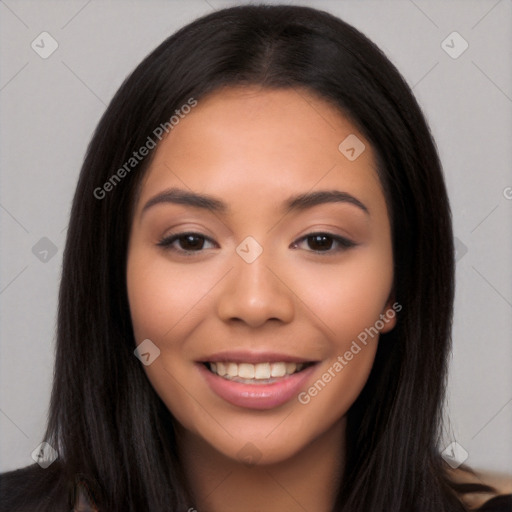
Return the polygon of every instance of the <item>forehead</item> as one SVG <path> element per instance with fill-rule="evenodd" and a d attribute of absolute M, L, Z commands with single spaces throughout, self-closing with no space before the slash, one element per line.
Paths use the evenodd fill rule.
<path fill-rule="evenodd" d="M 355 126 L 331 104 L 302 89 L 285 89 L 271 90 L 254 87 L 234 88 L 223 88 L 198 101 L 197 106 L 183 116 L 157 148 L 153 161 L 142 183 L 140 203 L 165 188 L 175 186 L 222 196 L 228 202 L 247 202 L 250 198 L 269 199 L 270 204 L 280 196 L 287 197 L 294 193 L 302 193 L 317 188 L 340 188 L 361 196 L 382 195 L 372 148 Z"/>

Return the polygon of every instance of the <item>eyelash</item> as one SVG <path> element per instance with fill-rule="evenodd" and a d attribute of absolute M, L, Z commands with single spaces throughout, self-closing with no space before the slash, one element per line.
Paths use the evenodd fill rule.
<path fill-rule="evenodd" d="M 339 252 L 353 247 L 357 245 L 356 243 L 346 238 L 326 232 L 313 232 L 304 236 L 292 244 L 295 247 L 301 242 L 308 240 L 308 239 L 321 236 L 329 238 L 338 244 L 338 248 L 334 250 L 320 251 L 313 250 L 309 251 L 323 256 L 335 254 Z M 199 233 L 193 232 L 183 232 L 181 233 L 172 234 L 160 240 L 156 245 L 170 251 L 189 257 L 194 256 L 203 250 L 189 251 L 173 247 L 173 244 L 181 238 L 191 236 L 215 243 L 212 239 Z"/>

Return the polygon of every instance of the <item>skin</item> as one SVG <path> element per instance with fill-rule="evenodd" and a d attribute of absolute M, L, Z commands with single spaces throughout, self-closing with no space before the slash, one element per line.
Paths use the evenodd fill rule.
<path fill-rule="evenodd" d="M 142 182 L 132 221 L 127 264 L 127 287 L 136 344 L 148 338 L 162 351 L 152 364 L 143 367 L 153 387 L 175 417 L 182 461 L 199 511 L 329 511 L 343 472 L 345 416 L 366 382 L 374 360 L 378 339 L 377 335 L 306 405 L 295 398 L 281 406 L 263 411 L 234 406 L 216 395 L 201 376 L 196 362 L 228 349 L 278 352 L 318 362 L 304 389 L 313 385 L 351 345 L 358 335 L 392 308 L 393 262 L 389 217 L 371 146 L 347 119 L 330 104 L 305 91 L 252 88 L 225 88 L 202 99 L 157 147 L 153 162 Z M 173 203 L 159 203 L 142 211 L 149 199 L 171 187 L 211 195 L 225 202 L 231 210 L 225 214 Z M 366 206 L 368 213 L 350 203 L 327 203 L 282 215 L 282 203 L 292 195 L 335 189 L 349 193 Z M 158 246 L 160 240 L 171 234 L 191 231 L 212 239 L 195 241 L 200 250 L 188 256 L 178 253 L 191 247 L 177 240 L 171 249 Z M 358 244 L 346 249 L 334 243 L 323 254 L 306 235 L 319 232 L 342 236 Z M 367 147 L 358 158 L 351 162 L 337 148 L 349 134 L 355 134 Z M 261 255 L 250 264 L 240 257 L 235 248 L 249 235 L 264 249 Z M 241 458 L 249 450 L 256 462 L 249 466 Z M 380 330 L 385 333 L 395 327 L 395 316 Z"/>

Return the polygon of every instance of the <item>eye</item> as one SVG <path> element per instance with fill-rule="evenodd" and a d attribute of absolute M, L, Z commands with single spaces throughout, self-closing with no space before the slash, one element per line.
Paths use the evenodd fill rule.
<path fill-rule="evenodd" d="M 199 233 L 189 232 L 170 234 L 158 242 L 157 246 L 162 247 L 166 250 L 171 250 L 189 257 L 194 253 L 199 253 L 203 250 L 217 246 L 214 241 L 208 237 Z M 303 237 L 292 245 L 292 248 L 298 248 L 306 242 L 311 252 L 319 253 L 331 254 L 339 252 L 358 245 L 347 238 L 328 233 L 312 233 Z M 211 247 L 205 247 L 205 244 L 211 244 Z"/>
<path fill-rule="evenodd" d="M 204 245 L 207 243 L 215 244 L 211 239 L 198 233 L 190 232 L 180 233 L 172 234 L 160 240 L 157 245 L 167 250 L 171 250 L 187 256 L 193 253 L 198 253 L 205 249 Z M 175 246 L 177 242 L 180 247 Z"/>
<path fill-rule="evenodd" d="M 291 246 L 295 249 L 305 242 L 312 251 L 316 253 L 336 253 L 347 249 L 356 246 L 356 243 L 346 238 L 336 235 L 328 233 L 322 233 L 311 233 L 303 237 Z"/>

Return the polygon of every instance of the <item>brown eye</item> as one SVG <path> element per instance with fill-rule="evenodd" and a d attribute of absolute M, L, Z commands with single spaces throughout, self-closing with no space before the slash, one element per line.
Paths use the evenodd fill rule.
<path fill-rule="evenodd" d="M 307 235 L 294 244 L 294 248 L 298 247 L 301 243 L 307 241 L 307 246 L 312 252 L 321 253 L 335 253 L 355 246 L 356 244 L 350 240 L 333 234 L 325 233 L 314 233 Z"/>
<path fill-rule="evenodd" d="M 308 237 L 308 246 L 312 249 L 316 251 L 330 250 L 332 246 L 334 241 L 332 237 L 325 235 L 314 235 Z"/>
<path fill-rule="evenodd" d="M 198 233 L 180 233 L 176 234 L 173 234 L 159 241 L 157 245 L 166 249 L 186 254 L 188 253 L 201 252 L 205 247 L 205 243 L 213 243 L 213 241 L 207 237 Z"/>
<path fill-rule="evenodd" d="M 204 237 L 199 236 L 192 234 L 189 234 L 178 237 L 177 240 L 181 248 L 185 250 L 191 250 L 193 251 L 202 249 L 205 241 Z"/>

